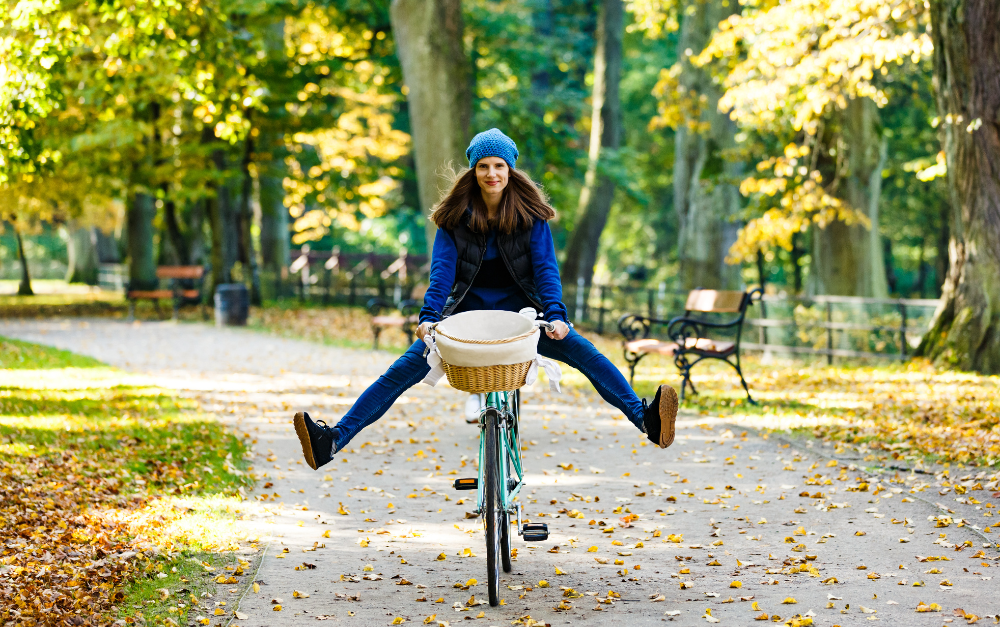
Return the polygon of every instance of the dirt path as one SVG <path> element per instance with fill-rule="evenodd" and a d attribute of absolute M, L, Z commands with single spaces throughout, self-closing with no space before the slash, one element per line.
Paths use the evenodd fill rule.
<path fill-rule="evenodd" d="M 234 427 L 256 436 L 258 486 L 247 505 L 259 533 L 273 538 L 258 575 L 260 594 L 249 593 L 239 606 L 242 626 L 297 625 L 325 618 L 347 625 L 389 625 L 399 616 L 412 625 L 475 620 L 473 624 L 505 626 L 525 617 L 554 625 L 598 625 L 604 622 L 749 625 L 762 613 L 782 624 L 795 615 L 813 616 L 814 625 L 860 625 L 876 619 L 899 625 L 941 625 L 957 607 L 980 616 L 1000 613 L 993 576 L 997 553 L 972 526 L 987 527 L 990 491 L 973 492 L 981 503 L 956 512 L 946 528 L 927 518 L 945 513 L 924 501 L 955 498 L 908 491 L 925 476 L 888 475 L 857 492 L 859 471 L 829 463 L 832 450 L 818 444 L 813 452 L 703 417 L 681 416 L 676 444 L 665 452 L 646 444 L 635 429 L 591 392 L 556 395 L 537 387 L 525 392 L 522 430 L 528 487 L 524 507 L 529 519 L 549 523 L 550 540 L 536 547 L 514 539 L 518 552 L 513 573 L 505 577 L 505 606 L 474 605 L 485 599 L 485 550 L 480 521 L 466 516 L 474 507 L 474 495 L 450 489 L 454 477 L 473 476 L 478 432 L 460 417 L 464 395 L 449 388 L 415 387 L 380 421 L 361 434 L 328 466 L 315 473 L 303 464 L 289 418 L 294 410 L 308 409 L 314 417 L 333 422 L 393 359 L 392 354 L 355 351 L 200 325 L 161 323 L 2 321 L 0 334 L 69 349 L 154 378 L 158 384 L 196 397 Z M 915 613 L 919 602 L 940 604 L 942 613 Z M 920 562 L 916 556 L 947 556 L 947 561 Z M 620 521 L 629 512 L 639 518 L 626 528 Z M 965 515 L 968 525 L 958 528 L 955 518 Z M 271 599 L 282 599 L 277 613 Z"/>

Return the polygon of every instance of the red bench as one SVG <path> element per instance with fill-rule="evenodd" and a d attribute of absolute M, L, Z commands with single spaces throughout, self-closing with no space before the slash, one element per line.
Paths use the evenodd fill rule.
<path fill-rule="evenodd" d="M 160 281 L 169 280 L 169 289 L 139 290 L 126 289 L 126 297 L 129 303 L 129 321 L 135 320 L 135 305 L 138 300 L 153 300 L 155 310 L 160 314 L 159 301 L 167 299 L 173 299 L 173 319 L 177 321 L 179 307 L 186 302 L 197 302 L 201 304 L 203 318 L 208 319 L 202 296 L 203 281 L 205 269 L 201 266 L 161 266 L 156 269 L 156 276 Z"/>

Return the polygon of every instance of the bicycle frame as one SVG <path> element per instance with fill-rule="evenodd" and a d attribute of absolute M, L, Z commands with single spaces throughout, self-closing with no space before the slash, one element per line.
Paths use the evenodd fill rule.
<path fill-rule="evenodd" d="M 519 391 L 489 392 L 480 412 L 480 429 L 481 433 L 479 446 L 478 485 L 476 514 L 482 514 L 484 507 L 484 488 L 485 446 L 486 438 L 481 435 L 485 425 L 485 414 L 488 408 L 496 409 L 500 417 L 499 459 L 500 459 L 500 485 L 503 508 L 509 514 L 517 516 L 517 527 L 519 536 L 521 532 L 521 515 L 520 508 L 515 506 L 514 501 L 524 484 L 524 479 L 521 461 L 518 424 L 518 401 Z"/>

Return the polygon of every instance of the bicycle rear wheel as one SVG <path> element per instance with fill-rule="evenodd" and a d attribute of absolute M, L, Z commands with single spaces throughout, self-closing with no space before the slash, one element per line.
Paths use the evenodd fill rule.
<path fill-rule="evenodd" d="M 500 552 L 502 559 L 502 568 L 505 573 L 510 573 L 512 570 L 511 547 L 510 516 L 509 512 L 504 511 L 501 517 L 501 523 Z"/>
<path fill-rule="evenodd" d="M 491 606 L 499 606 L 499 583 L 500 577 L 503 525 L 505 520 L 500 481 L 499 438 L 499 414 L 495 408 L 488 408 L 485 413 L 484 428 L 484 467 L 483 471 L 484 487 L 484 510 L 486 526 L 488 585 L 489 602 Z M 509 562 L 509 549 L 507 558 Z"/>

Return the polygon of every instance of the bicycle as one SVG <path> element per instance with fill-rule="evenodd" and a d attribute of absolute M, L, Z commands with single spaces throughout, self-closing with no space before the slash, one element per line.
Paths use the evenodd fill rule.
<path fill-rule="evenodd" d="M 488 593 L 490 606 L 498 606 L 500 601 L 500 569 L 508 573 L 512 571 L 510 516 L 516 516 L 517 534 L 528 542 L 540 542 L 548 539 L 548 529 L 545 523 L 522 523 L 522 506 L 514 501 L 524 485 L 519 436 L 519 424 L 520 390 L 487 392 L 479 417 L 480 438 L 478 474 L 476 478 L 455 479 L 454 486 L 456 490 L 477 490 L 477 507 L 474 513 L 485 518 Z M 539 321 L 537 325 L 547 330 L 554 330 L 551 324 Z"/>

